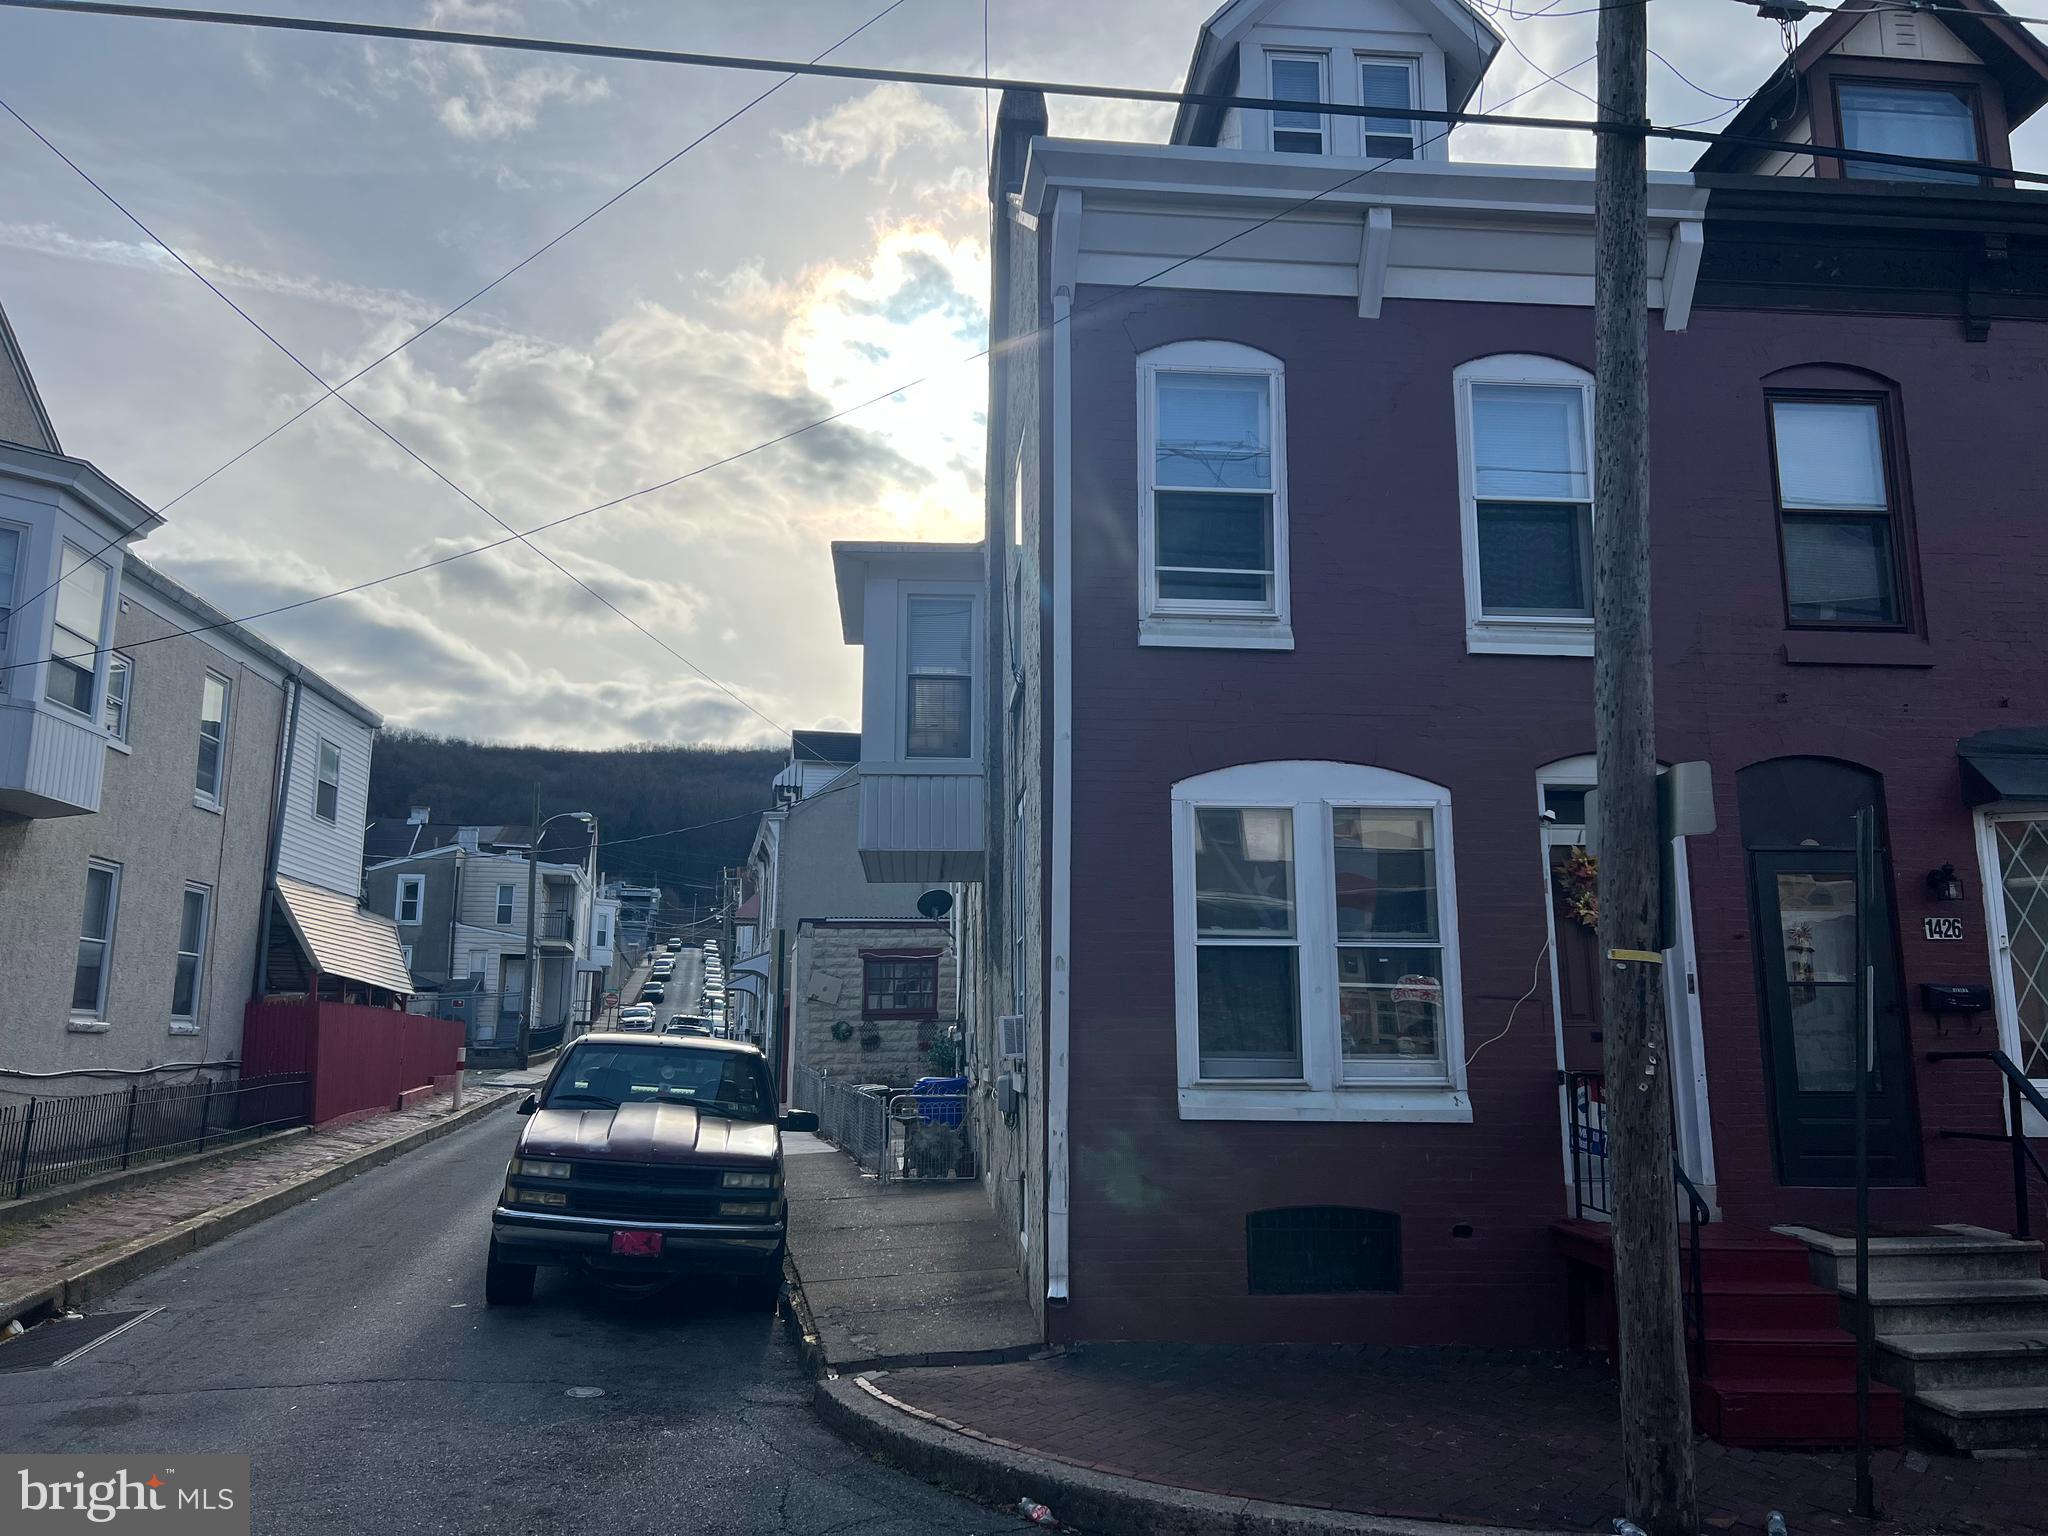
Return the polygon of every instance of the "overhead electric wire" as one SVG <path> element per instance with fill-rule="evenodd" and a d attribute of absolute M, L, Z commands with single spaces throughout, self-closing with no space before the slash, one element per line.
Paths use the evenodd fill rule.
<path fill-rule="evenodd" d="M 928 382 L 939 370 L 935 369 L 752 445 L 667 478 L 498 539 L 243 616 L 127 643 L 129 648 L 267 618 L 359 592 L 503 546 L 672 487 L 835 422 Z M 114 5 L 95 0 L 0 0 L 0 8 L 55 10 L 91 14 L 132 15 L 317 30 L 360 32 L 429 40 L 498 43 L 533 51 L 557 46 L 526 40 L 493 39 L 489 34 L 424 33 L 416 29 L 370 28 L 358 23 L 303 23 L 298 19 Z M 1634 133 L 1727 143 L 1725 137 L 1657 127 L 1501 116 L 1499 110 L 1592 61 L 1589 57 L 1552 76 L 1537 66 L 1545 81 L 1507 98 L 1485 115 L 1405 109 L 1410 118 L 1447 124 L 1442 131 L 1418 142 L 1416 149 L 1447 137 L 1451 127 L 1472 123 Z M 903 79 L 932 84 L 981 88 L 984 80 L 914 72 L 858 70 L 845 66 L 803 66 L 782 62 L 611 48 L 607 45 L 569 44 L 562 49 L 713 66 L 764 68 L 856 78 Z M 1133 283 L 1118 286 L 1093 303 L 1074 308 L 1068 318 L 1079 318 L 1120 296 L 1140 289 L 1407 156 L 1386 157 Z M 1074 85 L 1001 81 L 1005 89 L 1033 89 L 1048 93 L 1299 110 L 1301 104 L 1254 98 Z M 1897 164 L 1951 168 L 1972 163 L 1837 150 L 1806 144 L 1801 152 Z M 1384 108 L 1317 103 L 1328 115 L 1387 115 Z M 2048 181 L 2048 176 L 1986 165 L 1975 167 L 2001 176 Z M 1023 345 L 1048 328 L 1036 327 L 1005 339 L 1002 348 Z M 948 369 L 987 358 L 998 348 L 990 345 L 953 361 Z M 31 660 L 0 668 L 0 672 L 42 663 Z M 1775 147 L 1778 140 L 1756 140 Z"/>
<path fill-rule="evenodd" d="M 155 509 L 160 515 L 263 446 L 344 390 L 455 316 L 643 186 L 797 77 L 791 74 L 774 83 L 575 220 L 536 249 L 339 382 L 324 386 L 321 394 L 215 468 Z M 812 62 L 820 62 L 888 16 L 908 0 L 891 0 L 888 5 L 815 56 Z M 81 563 L 89 563 L 116 543 L 135 535 L 139 526 L 124 526 Z M 69 575 L 59 561 L 59 577 L 14 607 L 26 607 Z M 8 113 L 55 152 L 55 147 L 9 107 Z"/>
<path fill-rule="evenodd" d="M 701 68 L 807 75 L 827 78 L 975 90 L 995 87 L 1050 95 L 1276 111 L 1301 111 L 1302 101 L 1221 93 L 1165 90 L 802 61 L 314 18 L 181 7 L 139 5 L 110 0 L 0 0 L 0 8 L 327 34 Z M 1782 141 L 1762 138 L 1736 138 L 1651 123 L 1500 115 L 1497 109 L 1484 114 L 1418 107 L 1401 109 L 1410 120 L 1450 124 L 1482 121 L 1501 126 L 1778 149 Z M 1854 162 L 1940 170 L 1969 170 L 2006 179 L 2048 183 L 2048 173 L 2023 172 L 1983 162 L 1805 145 L 1801 153 Z M 1386 117 L 1386 107 L 1358 103 L 1316 102 L 1319 116 Z"/>

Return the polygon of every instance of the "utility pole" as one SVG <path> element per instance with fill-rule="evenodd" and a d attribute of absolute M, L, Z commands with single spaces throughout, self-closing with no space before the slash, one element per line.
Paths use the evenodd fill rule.
<path fill-rule="evenodd" d="M 1650 616 L 1646 135 L 1608 130 L 1597 134 L 1595 186 L 1595 624 L 1601 996 L 1627 1516 L 1651 1536 L 1694 1536 L 1698 1527 L 1688 1375 L 1679 1285 L 1671 1104 L 1661 956 L 1661 884 Z M 1598 33 L 1599 117 L 1603 125 L 1646 125 L 1647 5 L 1613 0 L 1601 8 Z"/>
<path fill-rule="evenodd" d="M 535 784 L 530 840 L 528 850 L 529 875 L 527 889 L 525 949 L 525 981 L 518 1042 L 519 1065 L 523 1069 L 528 1063 L 537 989 L 536 909 L 537 903 L 537 867 L 541 826 L 541 787 L 538 778 Z"/>

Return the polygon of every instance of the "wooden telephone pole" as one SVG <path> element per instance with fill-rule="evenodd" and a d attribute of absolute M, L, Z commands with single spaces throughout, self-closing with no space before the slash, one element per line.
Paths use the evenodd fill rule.
<path fill-rule="evenodd" d="M 1698 1529 L 1688 1377 L 1679 1277 L 1671 1110 L 1661 948 L 1661 875 L 1651 643 L 1647 343 L 1648 246 L 1646 136 L 1605 130 L 1597 135 L 1595 192 L 1596 470 L 1595 593 L 1600 982 L 1627 1516 L 1652 1536 L 1693 1536 Z M 1599 117 L 1604 124 L 1646 125 L 1647 4 L 1608 0 L 1599 13 Z"/>

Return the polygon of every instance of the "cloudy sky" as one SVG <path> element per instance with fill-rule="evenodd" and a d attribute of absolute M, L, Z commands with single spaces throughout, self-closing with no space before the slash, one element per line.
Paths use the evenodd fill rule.
<path fill-rule="evenodd" d="M 827 548 L 833 538 L 974 538 L 979 526 L 983 377 L 986 271 L 982 96 L 805 79 L 788 84 L 478 302 L 347 389 L 347 398 L 511 525 L 526 528 L 676 476 L 916 379 L 924 381 L 802 437 L 539 536 L 550 554 L 777 722 L 796 727 L 858 723 L 857 653 L 839 641 Z M 144 22 L 0 12 L 0 96 L 324 377 L 345 378 L 531 252 L 778 78 Z M 171 501 L 322 392 L 13 120 L 0 116 L 0 290 L 65 444 L 157 506 Z M 258 625 L 400 724 L 499 738 L 596 746 L 638 740 L 761 741 L 778 734 L 517 544 Z M 332 400 L 174 505 L 142 551 L 234 614 L 251 613 L 502 536 L 489 519 Z M 251 8 L 779 57 L 813 57 L 883 9 L 878 0 L 306 0 Z M 1176 87 L 1207 0 L 989 0 L 994 73 Z M 1718 118 L 1783 56 L 1778 27 L 1731 0 L 1659 0 L 1652 8 L 1651 115 L 1666 123 Z M 1512 110 L 1578 116 L 1593 85 L 1591 7 L 1565 0 L 1549 16 L 1498 16 L 1509 39 L 1480 107 L 1562 72 Z M 983 68 L 982 0 L 903 0 L 834 59 L 965 73 Z M 1458 157 L 1590 164 L 1590 145 L 1557 135 L 1466 127 L 1451 139 Z M 1146 107 L 1054 100 L 1056 134 L 1161 138 L 1166 115 Z M 2044 162 L 2031 129 L 2016 146 L 2024 164 Z"/>

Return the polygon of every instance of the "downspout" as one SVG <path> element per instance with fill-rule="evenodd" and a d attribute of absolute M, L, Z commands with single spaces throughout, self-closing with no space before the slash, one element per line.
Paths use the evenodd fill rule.
<path fill-rule="evenodd" d="M 1047 1305 L 1053 1308 L 1068 1305 L 1070 1273 L 1069 1192 L 1069 1085 L 1073 724 L 1072 551 L 1072 330 L 1082 199 L 1079 189 L 1061 189 L 1056 195 L 1051 223 L 1050 285 L 1052 310 L 1052 466 L 1053 572 L 1052 795 L 1047 1113 Z"/>
<path fill-rule="evenodd" d="M 285 730 L 281 733 L 273 773 L 277 787 L 269 832 L 258 946 L 252 997 L 260 1001 L 268 992 L 268 962 L 276 898 L 276 880 L 281 848 L 282 823 L 288 807 L 290 766 L 293 761 L 303 688 L 303 669 L 295 667 L 285 680 L 290 699 Z"/>
<path fill-rule="evenodd" d="M 462 878 L 466 851 L 458 844 L 453 856 L 454 871 L 446 956 L 444 962 L 444 990 L 456 980 L 454 965 L 462 886 Z"/>

